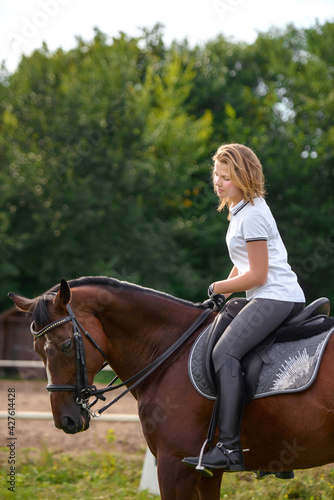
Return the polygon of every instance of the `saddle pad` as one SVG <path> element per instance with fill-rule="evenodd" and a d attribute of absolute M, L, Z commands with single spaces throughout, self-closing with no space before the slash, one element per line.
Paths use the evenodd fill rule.
<path fill-rule="evenodd" d="M 270 361 L 263 364 L 260 375 L 256 392 L 253 398 L 258 398 L 280 394 L 299 392 L 307 389 L 315 380 L 320 364 L 323 353 L 328 341 L 334 330 L 332 327 L 331 329 L 313 337 L 296 341 L 273 344 L 266 353 Z M 208 382 L 202 366 L 202 358 L 206 340 L 211 324 L 199 336 L 195 342 L 189 355 L 188 370 L 190 379 L 194 387 L 200 394 L 208 399 L 216 400 L 216 394 L 212 388 L 212 383 Z"/>

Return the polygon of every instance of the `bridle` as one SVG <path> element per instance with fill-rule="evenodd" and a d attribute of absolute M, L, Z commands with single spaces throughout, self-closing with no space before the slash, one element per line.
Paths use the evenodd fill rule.
<path fill-rule="evenodd" d="M 96 395 L 97 388 L 93 385 L 89 385 L 88 381 L 86 361 L 85 351 L 82 334 L 88 339 L 102 355 L 104 359 L 104 362 L 106 361 L 106 355 L 90 334 L 83 328 L 76 318 L 69 304 L 65 305 L 69 314 L 65 317 L 49 324 L 37 332 L 35 330 L 33 321 L 30 326 L 30 331 L 35 338 L 38 338 L 46 334 L 52 330 L 68 322 L 72 322 L 73 328 L 73 335 L 75 347 L 76 365 L 76 385 L 64 384 L 47 384 L 47 390 L 51 392 L 67 391 L 72 392 L 76 392 L 76 403 L 82 406 L 82 408 L 87 410 L 93 416 L 94 416 L 90 410 L 89 399 L 91 396 Z M 107 364 L 105 362 L 101 369 Z"/>
<path fill-rule="evenodd" d="M 97 389 L 95 385 L 89 385 L 88 381 L 85 351 L 82 334 L 97 348 L 104 358 L 104 362 L 100 371 L 108 364 L 106 361 L 106 355 L 93 338 L 80 324 L 76 318 L 69 304 L 66 305 L 68 315 L 49 324 L 37 332 L 33 321 L 30 326 L 30 331 L 35 338 L 41 337 L 56 328 L 68 322 L 72 322 L 75 346 L 76 364 L 76 385 L 64 384 L 47 384 L 47 391 L 54 392 L 67 391 L 76 393 L 75 401 L 79 405 L 93 417 L 97 417 L 101 416 L 102 412 L 118 401 L 119 399 L 132 390 L 155 370 L 174 352 L 201 326 L 207 318 L 212 313 L 212 309 L 205 309 L 190 327 L 163 353 L 145 368 L 124 382 L 114 385 L 119 376 L 116 376 L 104 389 Z M 100 409 L 93 412 L 91 408 L 96 404 L 99 399 L 105 401 L 104 393 L 126 386 L 130 386 L 116 398 Z M 89 404 L 89 398 L 94 396 L 95 400 Z"/>

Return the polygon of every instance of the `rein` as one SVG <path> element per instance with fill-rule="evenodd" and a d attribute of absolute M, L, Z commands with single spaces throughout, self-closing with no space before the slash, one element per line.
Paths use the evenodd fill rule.
<path fill-rule="evenodd" d="M 42 329 L 36 332 L 34 328 L 34 321 L 30 327 L 30 331 L 35 338 L 39 338 L 54 329 L 68 322 L 72 322 L 76 353 L 77 381 L 76 385 L 47 384 L 47 390 L 51 392 L 65 391 L 76 392 L 76 403 L 86 410 L 93 417 L 99 417 L 102 413 L 126 394 L 131 391 L 151 374 L 155 370 L 172 354 L 200 327 L 211 313 L 211 309 L 204 310 L 191 326 L 165 351 L 146 367 L 136 374 L 124 382 L 114 385 L 119 376 L 116 376 L 104 389 L 97 389 L 95 385 L 89 385 L 87 375 L 86 358 L 82 334 L 97 348 L 104 358 L 104 363 L 101 370 L 107 365 L 105 354 L 88 332 L 83 328 L 77 320 L 69 304 L 66 304 L 68 316 L 50 323 Z M 129 384 L 133 384 L 122 393 L 100 409 L 93 412 L 91 408 L 96 404 L 99 399 L 106 401 L 104 393 L 112 391 Z M 95 400 L 89 404 L 89 398 L 94 396 Z"/>

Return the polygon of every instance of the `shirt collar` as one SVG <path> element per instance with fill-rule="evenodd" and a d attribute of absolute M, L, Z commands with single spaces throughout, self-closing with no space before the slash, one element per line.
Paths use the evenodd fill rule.
<path fill-rule="evenodd" d="M 234 206 L 229 209 L 230 213 L 234 216 L 243 208 L 249 203 L 249 201 L 241 200 L 238 204 Z"/>

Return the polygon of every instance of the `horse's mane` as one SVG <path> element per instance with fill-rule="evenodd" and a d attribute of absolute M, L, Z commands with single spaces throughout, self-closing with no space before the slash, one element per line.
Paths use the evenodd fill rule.
<path fill-rule="evenodd" d="M 208 307 L 204 304 L 200 303 L 195 303 L 182 299 L 178 298 L 166 293 L 124 281 L 120 281 L 114 278 L 99 276 L 88 276 L 68 281 L 70 288 L 75 288 L 85 286 L 104 286 L 116 290 L 122 289 L 140 293 L 151 294 L 190 307 L 204 309 Z M 34 304 L 31 310 L 32 318 L 38 325 L 43 325 L 50 322 L 49 312 L 47 306 L 47 302 L 53 299 L 55 294 L 60 289 L 60 284 L 55 285 L 42 295 L 34 299 Z"/>

